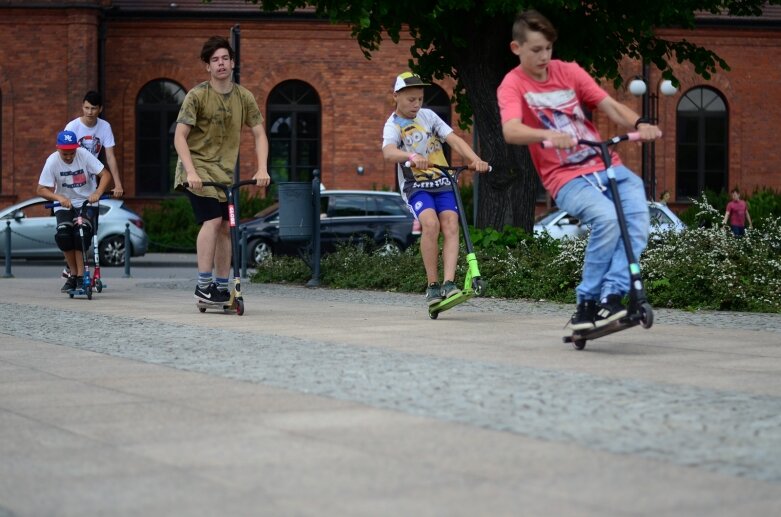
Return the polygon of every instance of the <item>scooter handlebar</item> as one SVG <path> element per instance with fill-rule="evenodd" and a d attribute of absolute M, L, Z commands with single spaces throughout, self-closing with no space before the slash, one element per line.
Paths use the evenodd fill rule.
<path fill-rule="evenodd" d="M 641 139 L 640 132 L 631 132 L 624 135 L 616 136 L 604 142 L 610 144 L 616 144 L 622 141 L 637 141 Z M 602 143 L 580 139 L 573 138 L 572 139 L 573 146 L 579 144 L 592 146 L 598 146 Z M 548 140 L 544 140 L 540 143 L 543 148 L 548 149 L 554 147 L 552 141 Z"/>
<path fill-rule="evenodd" d="M 404 161 L 404 166 L 408 168 L 415 164 L 410 161 L 406 161 L 405 163 Z M 443 167 L 446 169 L 455 169 L 458 167 L 447 167 L 434 165 L 437 167 Z M 488 173 L 492 171 L 492 166 L 489 165 L 488 169 Z M 467 166 L 460 170 L 465 170 L 469 169 Z"/>
<path fill-rule="evenodd" d="M 44 208 L 52 208 L 61 206 L 61 203 L 57 201 L 53 201 L 53 202 L 46 203 L 44 204 Z M 107 199 L 111 198 L 111 196 L 106 194 L 105 194 L 99 198 L 100 200 Z M 91 205 L 95 205 L 98 203 L 90 203 L 86 202 L 84 204 Z"/>
<path fill-rule="evenodd" d="M 202 187 L 210 187 L 208 186 L 219 188 L 225 190 L 232 188 L 237 188 L 242 186 L 251 185 L 257 185 L 256 180 L 253 179 L 249 180 L 241 180 L 238 182 L 231 185 L 226 185 L 222 183 L 217 182 L 207 181 L 202 182 Z M 189 182 L 185 182 L 182 184 L 185 188 L 189 188 L 190 186 Z"/>

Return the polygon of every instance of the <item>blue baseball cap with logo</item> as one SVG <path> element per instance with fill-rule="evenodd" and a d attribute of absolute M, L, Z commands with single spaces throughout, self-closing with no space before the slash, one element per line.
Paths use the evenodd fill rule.
<path fill-rule="evenodd" d="M 56 146 L 58 149 L 71 150 L 76 149 L 80 146 L 78 142 L 78 138 L 74 132 L 67 130 L 65 130 L 58 133 L 57 138 L 57 142 Z"/>

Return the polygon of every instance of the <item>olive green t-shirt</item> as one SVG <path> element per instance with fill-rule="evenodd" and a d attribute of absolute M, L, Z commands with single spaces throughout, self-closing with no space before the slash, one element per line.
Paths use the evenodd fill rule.
<path fill-rule="evenodd" d="M 187 141 L 195 169 L 202 180 L 223 183 L 227 185 L 233 183 L 233 172 L 238 159 L 241 131 L 243 124 L 251 128 L 263 123 L 263 119 L 255 99 L 250 91 L 238 84 L 234 84 L 232 89 L 227 95 L 215 91 L 208 81 L 196 86 L 187 93 L 178 115 L 177 122 L 191 126 Z M 206 187 L 202 190 L 194 194 L 226 201 L 225 193 L 213 187 Z M 186 173 L 180 158 L 176 166 L 175 187 L 180 190 L 186 179 Z"/>

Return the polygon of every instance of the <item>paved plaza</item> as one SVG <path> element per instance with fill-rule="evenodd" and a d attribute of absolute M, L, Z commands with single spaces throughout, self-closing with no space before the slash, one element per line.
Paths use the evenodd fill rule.
<path fill-rule="evenodd" d="M 107 278 L 108 288 L 90 301 L 61 295 L 55 267 L 40 276 L 0 278 L 0 516 L 203 516 L 226 515 L 311 516 L 636 516 L 645 515 L 762 516 L 781 515 L 781 315 L 688 312 L 658 309 L 653 329 L 636 328 L 594 341 L 580 352 L 560 340 L 572 307 L 540 302 L 476 299 L 429 320 L 422 295 L 242 283 L 247 311 L 244 316 L 197 311 L 192 299 L 193 280 L 176 274 Z"/>

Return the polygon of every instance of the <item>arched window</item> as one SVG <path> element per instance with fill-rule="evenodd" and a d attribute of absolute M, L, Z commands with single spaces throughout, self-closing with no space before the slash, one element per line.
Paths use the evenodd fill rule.
<path fill-rule="evenodd" d="M 136 195 L 165 195 L 172 192 L 177 156 L 174 146 L 174 134 L 178 113 L 186 94 L 182 86 L 169 80 L 159 79 L 147 83 L 141 90 L 137 98 L 136 111 Z"/>
<path fill-rule="evenodd" d="M 708 190 L 716 192 L 726 191 L 728 187 L 728 114 L 725 101 L 717 91 L 704 87 L 698 87 L 686 92 L 677 105 L 676 180 L 676 199 L 696 198 L 704 191 Z"/>
<path fill-rule="evenodd" d="M 320 167 L 321 127 L 321 104 L 317 92 L 308 84 L 299 80 L 288 80 L 281 83 L 271 91 L 268 100 L 266 123 L 269 142 L 269 172 L 274 181 L 308 181 L 312 179 L 312 172 Z"/>

